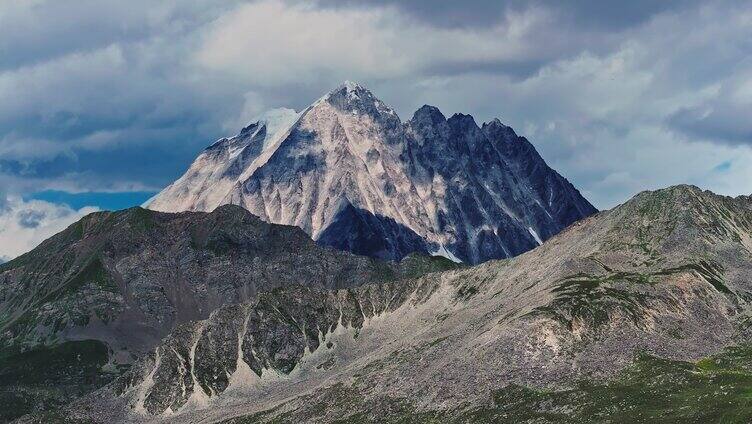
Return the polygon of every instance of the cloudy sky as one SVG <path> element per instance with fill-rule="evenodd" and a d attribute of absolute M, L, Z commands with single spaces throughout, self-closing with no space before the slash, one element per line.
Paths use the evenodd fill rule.
<path fill-rule="evenodd" d="M 0 0 L 0 259 L 16 256 L 89 211 L 137 204 L 181 174 L 198 152 L 218 137 L 232 134 L 265 109 L 283 106 L 299 109 L 347 79 L 363 83 L 407 120 L 422 103 L 437 105 L 447 116 L 459 111 L 472 114 L 479 123 L 497 117 L 531 140 L 550 164 L 573 182 L 599 208 L 610 208 L 642 190 L 687 182 L 725 194 L 752 194 L 752 4 L 747 1 L 570 1 L 426 0 L 411 1 L 301 0 L 172 0 L 162 1 L 132 0 Z"/>

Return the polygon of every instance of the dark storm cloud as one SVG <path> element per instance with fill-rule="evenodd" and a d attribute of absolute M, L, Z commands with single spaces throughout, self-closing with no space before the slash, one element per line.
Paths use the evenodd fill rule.
<path fill-rule="evenodd" d="M 196 36 L 193 31 L 230 9 L 237 1 L 183 3 L 171 2 L 156 3 L 139 0 L 128 3 L 100 0 L 75 2 L 25 2 L 0 4 L 0 173 L 16 182 L 5 187 L 5 191 L 25 192 L 45 181 L 78 180 L 79 189 L 107 189 L 127 185 L 159 187 L 178 172 L 204 144 L 221 132 L 222 119 L 242 105 L 242 98 L 233 98 L 234 88 L 209 81 L 193 82 L 189 62 Z"/>
<path fill-rule="evenodd" d="M 526 60 L 490 60 L 468 61 L 451 61 L 436 63 L 422 69 L 426 75 L 435 75 L 450 76 L 461 75 L 470 72 L 501 75 L 505 75 L 516 80 L 527 78 L 539 71 L 548 61 L 538 58 Z"/>
<path fill-rule="evenodd" d="M 449 0 L 389 0 L 377 3 L 369 0 L 319 0 L 321 5 L 331 7 L 372 7 L 378 4 L 386 4 L 401 9 L 415 19 L 442 26 L 453 27 L 474 27 L 494 25 L 505 20 L 508 12 L 538 7 L 553 10 L 563 18 L 559 25 L 577 25 L 581 27 L 606 29 L 610 31 L 619 30 L 642 23 L 655 14 L 694 5 L 698 1 L 678 0 L 669 0 L 657 1 L 653 0 L 613 1 L 583 0 L 539 0 L 535 1 L 523 0 L 467 0 L 463 1 Z"/>
<path fill-rule="evenodd" d="M 442 0 L 389 0 L 378 2 L 367 0 L 318 0 L 320 7 L 337 9 L 356 8 L 367 10 L 389 5 L 415 21 L 437 27 L 476 31 L 491 27 L 509 27 L 524 17 L 525 12 L 536 11 L 546 14 L 546 21 L 532 30 L 526 37 L 534 48 L 529 50 L 528 57 L 512 60 L 469 60 L 437 62 L 423 70 L 428 75 L 453 75 L 470 72 L 491 73 L 517 78 L 526 78 L 540 71 L 543 67 L 563 58 L 568 58 L 586 51 L 600 54 L 614 49 L 624 41 L 626 33 L 646 23 L 657 15 L 694 8 L 702 2 L 695 0 L 644 0 L 622 1 L 582 0 L 468 0 L 464 1 Z"/>
<path fill-rule="evenodd" d="M 0 13 L 0 69 L 12 69 L 22 66 L 32 65 L 62 54 L 78 51 L 84 51 L 104 47 L 115 42 L 128 42 L 146 37 L 151 30 L 145 20 L 139 19 L 138 13 L 125 7 L 111 8 L 118 5 L 93 1 L 79 1 L 77 5 L 66 2 L 54 2 L 37 5 L 20 2 L 16 8 L 6 5 L 0 7 L 4 13 Z"/>
<path fill-rule="evenodd" d="M 539 3 L 555 8 L 564 15 L 570 17 L 573 23 L 588 27 L 594 27 L 604 30 L 624 29 L 643 23 L 657 14 L 690 8 L 701 2 L 696 0 L 637 0 L 614 2 L 591 0 L 564 0 L 562 1 L 548 1 Z"/>
<path fill-rule="evenodd" d="M 213 2 L 178 2 L 170 0 L 157 3 L 146 0 L 113 1 L 109 0 L 41 1 L 19 0 L 0 4 L 0 70 L 33 65 L 66 54 L 89 51 L 113 44 L 132 43 L 167 34 L 176 34 L 211 20 L 228 7 L 241 2 L 240 0 L 217 0 Z"/>
<path fill-rule="evenodd" d="M 741 105 L 736 105 L 725 102 L 718 102 L 714 104 L 682 109 L 669 117 L 668 123 L 675 129 L 693 139 L 733 145 L 752 145 L 752 103 Z"/>

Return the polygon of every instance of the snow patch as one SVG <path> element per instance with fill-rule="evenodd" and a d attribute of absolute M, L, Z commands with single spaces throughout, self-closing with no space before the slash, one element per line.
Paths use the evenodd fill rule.
<path fill-rule="evenodd" d="M 361 87 L 358 83 L 348 80 L 346 80 L 342 86 L 347 89 L 348 93 L 350 91 L 353 91 Z"/>
<path fill-rule="evenodd" d="M 266 128 L 266 136 L 263 145 L 263 150 L 265 150 L 274 144 L 297 120 L 301 114 L 292 109 L 284 108 L 275 108 L 267 111 L 256 118 L 259 124 L 259 129 L 262 123 Z"/>
<path fill-rule="evenodd" d="M 459 259 L 442 244 L 441 244 L 439 248 L 435 251 L 429 253 L 433 256 L 441 256 L 446 258 L 456 263 L 462 263 L 462 260 Z"/>
<path fill-rule="evenodd" d="M 538 245 L 542 245 L 543 243 L 543 242 L 537 233 L 532 227 L 528 227 L 528 230 L 538 244 Z"/>

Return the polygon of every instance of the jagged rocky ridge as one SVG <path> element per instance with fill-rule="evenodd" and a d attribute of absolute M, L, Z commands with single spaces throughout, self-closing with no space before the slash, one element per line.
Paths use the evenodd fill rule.
<path fill-rule="evenodd" d="M 166 211 L 209 211 L 225 203 L 239 204 L 269 222 L 299 226 L 320 244 L 374 257 L 397 260 L 414 251 L 437 254 L 468 263 L 479 263 L 489 259 L 511 257 L 531 249 L 574 222 L 597 211 L 566 179 L 546 165 L 532 144 L 496 119 L 479 127 L 470 115 L 457 114 L 447 119 L 436 107 L 422 106 L 409 121 L 402 123 L 396 113 L 362 86 L 347 82 L 299 113 L 289 110 L 276 110 L 242 130 L 236 137 L 221 139 L 200 154 L 186 173 L 147 203 L 150 209 Z"/>
<path fill-rule="evenodd" d="M 32 251 L 0 266 L 0 421 L 16 413 L 53 406 L 102 385 L 114 377 L 136 358 L 151 350 L 178 325 L 208 318 L 214 310 L 224 305 L 248 302 L 263 292 L 290 285 L 335 289 L 353 287 L 369 282 L 398 280 L 433 271 L 456 267 L 449 260 L 411 255 L 399 263 L 384 262 L 318 246 L 299 228 L 266 223 L 239 206 L 225 205 L 210 213 L 194 212 L 171 214 L 136 208 L 115 212 L 99 212 L 88 215 L 62 232 L 45 241 Z M 19 372 L 26 364 L 37 364 L 35 369 Z"/>
<path fill-rule="evenodd" d="M 534 250 L 511 260 L 493 261 L 472 268 L 433 274 L 398 284 L 375 284 L 335 291 L 303 287 L 285 288 L 261 295 L 254 301 L 217 310 L 206 320 L 183 326 L 117 382 L 69 407 L 63 417 L 108 422 L 152 421 L 169 422 L 360 422 L 365 421 L 465 422 L 471 417 L 493 417 L 519 422 L 572 421 L 582 406 L 576 401 L 560 409 L 551 402 L 523 403 L 535 393 L 556 393 L 582 379 L 607 380 L 615 378 L 641 352 L 670 360 L 694 361 L 749 340 L 752 291 L 752 199 L 722 197 L 687 185 L 638 195 L 625 204 L 577 223 Z M 643 411 L 646 417 L 667 419 L 691 408 L 691 400 L 673 409 Z M 607 419 L 620 411 L 609 404 L 587 420 Z M 679 382 L 652 381 L 653 388 Z M 519 386 L 536 387 L 539 391 L 518 391 Z M 723 403 L 709 402 L 716 411 Z"/>

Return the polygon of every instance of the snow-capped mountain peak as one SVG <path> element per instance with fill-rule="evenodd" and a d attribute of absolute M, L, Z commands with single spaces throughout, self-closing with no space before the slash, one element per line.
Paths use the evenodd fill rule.
<path fill-rule="evenodd" d="M 239 204 L 269 222 L 299 226 L 321 244 L 381 258 L 398 259 L 413 251 L 434 253 L 471 263 L 519 254 L 534 247 L 574 221 L 596 211 L 563 177 L 548 167 L 529 142 L 496 119 L 479 127 L 471 115 L 456 114 L 448 119 L 435 107 L 426 105 L 417 110 L 410 121 L 402 123 L 394 111 L 361 85 L 348 81 L 328 93 L 300 113 L 282 108 L 265 114 L 234 137 L 220 140 L 200 154 L 186 174 L 155 197 L 148 207 L 162 211 L 211 210 L 224 203 Z"/>

